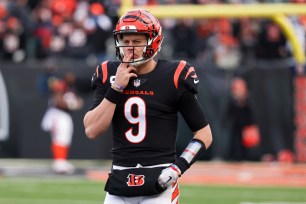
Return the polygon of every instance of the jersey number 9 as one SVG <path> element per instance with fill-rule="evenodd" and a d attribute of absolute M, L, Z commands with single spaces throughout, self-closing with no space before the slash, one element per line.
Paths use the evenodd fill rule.
<path fill-rule="evenodd" d="M 124 114 L 129 123 L 138 125 L 138 130 L 136 133 L 135 129 L 133 132 L 133 128 L 137 128 L 135 126 L 131 127 L 128 131 L 126 131 L 125 135 L 128 141 L 132 143 L 139 143 L 144 140 L 144 139 L 146 135 L 146 124 L 147 126 L 146 117 L 146 105 L 144 101 L 139 97 L 130 97 L 126 102 L 124 108 Z M 133 105 L 136 110 L 137 114 L 133 115 L 132 111 Z"/>

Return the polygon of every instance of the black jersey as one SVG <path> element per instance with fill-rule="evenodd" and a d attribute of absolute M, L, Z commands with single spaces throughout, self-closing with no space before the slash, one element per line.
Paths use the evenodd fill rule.
<path fill-rule="evenodd" d="M 145 165 L 151 165 L 174 162 L 176 154 L 175 148 L 177 136 L 178 112 L 188 112 L 188 106 L 184 105 L 182 109 L 179 104 L 180 98 L 186 93 L 197 94 L 199 80 L 196 75 L 194 68 L 184 61 L 175 61 L 159 60 L 155 69 L 151 72 L 146 74 L 140 75 L 136 78 L 131 78 L 123 93 L 121 100 L 117 105 L 112 121 L 113 135 L 113 145 L 112 149 L 113 159 L 113 164 L 124 166 L 133 166 L 138 164 Z M 92 85 L 95 91 L 95 97 L 91 110 L 100 104 L 103 99 L 105 94 L 115 80 L 115 74 L 120 62 L 110 61 L 106 61 L 97 67 L 96 73 L 92 76 Z M 208 124 L 204 117 L 200 117 L 195 125 L 191 125 L 191 128 L 194 132 Z"/>

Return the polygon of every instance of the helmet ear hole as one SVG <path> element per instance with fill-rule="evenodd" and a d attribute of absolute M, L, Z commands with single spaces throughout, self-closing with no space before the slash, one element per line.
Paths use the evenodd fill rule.
<path fill-rule="evenodd" d="M 149 58 L 153 56 L 154 54 L 154 50 L 152 49 L 148 49 L 146 53 L 145 54 L 147 58 Z"/>
<path fill-rule="evenodd" d="M 153 37 L 156 37 L 158 33 L 156 32 L 158 31 L 154 31 L 152 34 Z"/>

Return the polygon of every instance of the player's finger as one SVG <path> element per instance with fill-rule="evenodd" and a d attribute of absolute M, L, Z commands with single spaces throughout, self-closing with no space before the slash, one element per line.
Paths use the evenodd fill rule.
<path fill-rule="evenodd" d="M 136 72 L 136 67 L 134 66 L 128 66 L 128 72 Z"/>
<path fill-rule="evenodd" d="M 132 66 L 130 66 L 127 68 L 127 72 L 128 72 L 130 77 L 137 77 L 136 71 L 136 67 Z"/>
<path fill-rule="evenodd" d="M 128 53 L 128 54 L 124 56 L 123 62 L 125 62 L 125 64 L 128 64 L 130 61 L 133 55 L 133 53 Z"/>
<path fill-rule="evenodd" d="M 130 74 L 129 72 L 129 77 L 138 77 L 138 75 L 136 73 L 132 72 Z"/>

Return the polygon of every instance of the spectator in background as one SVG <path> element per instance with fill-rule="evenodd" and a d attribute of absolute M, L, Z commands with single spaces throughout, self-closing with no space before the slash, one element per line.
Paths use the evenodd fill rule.
<path fill-rule="evenodd" d="M 31 32 L 31 22 L 29 18 L 30 14 L 30 10 L 28 9 L 26 0 L 19 0 L 15 1 L 8 1 L 0 2 L 0 58 L 18 63 L 24 60 L 27 56 L 27 48 L 28 38 Z"/>
<path fill-rule="evenodd" d="M 211 61 L 215 63 L 218 68 L 225 69 L 233 69 L 237 68 L 240 64 L 241 55 L 239 45 L 239 41 L 235 38 L 233 34 L 232 25 L 230 20 L 225 18 L 221 18 L 217 19 L 214 19 L 207 21 L 202 20 L 198 25 L 198 33 L 201 37 L 201 49 L 197 57 L 203 60 L 203 57 L 207 61 Z M 206 29 L 202 28 L 207 25 Z"/>
<path fill-rule="evenodd" d="M 41 0 L 37 1 L 19 0 L 14 1 L 0 1 L 0 48 L 1 52 L 0 55 L 1 59 L 10 60 L 17 62 L 25 61 L 26 57 L 30 59 L 45 59 L 49 57 L 68 57 L 80 59 L 85 59 L 89 56 L 94 56 L 100 59 L 105 58 L 106 52 L 106 42 L 111 36 L 111 30 L 113 25 L 114 19 L 117 20 L 117 2 L 102 1 L 66 0 Z"/>
<path fill-rule="evenodd" d="M 49 106 L 45 114 L 42 119 L 41 126 L 43 130 L 49 132 L 51 136 L 51 148 L 53 160 L 52 166 L 52 170 L 56 173 L 70 174 L 74 172 L 75 168 L 74 168 L 73 164 L 68 161 L 68 157 L 73 135 L 73 120 L 69 112 L 79 110 L 83 105 L 83 101 L 77 94 L 73 87 L 75 80 L 74 74 L 69 72 L 70 73 L 66 73 L 63 79 L 56 77 L 50 77 L 48 81 L 49 88 L 51 96 L 49 102 Z"/>
<path fill-rule="evenodd" d="M 103 5 L 97 2 L 91 4 L 89 10 L 89 15 L 85 21 L 84 24 L 86 30 L 88 35 L 88 41 L 92 50 L 93 54 L 96 56 L 98 61 L 102 61 L 106 59 L 107 56 L 106 51 L 106 42 L 111 35 L 112 33 L 113 24 L 111 18 L 106 15 L 105 9 Z"/>
<path fill-rule="evenodd" d="M 225 19 L 219 19 L 218 23 L 216 26 L 216 32 L 215 39 L 211 42 L 212 44 L 211 46 L 215 48 L 214 51 L 214 61 L 216 65 L 220 68 L 225 69 L 234 69 L 238 67 L 240 63 L 240 57 L 241 59 L 240 53 L 239 42 L 233 35 L 231 20 L 223 18 Z"/>
<path fill-rule="evenodd" d="M 259 35 L 258 43 L 257 43 L 255 48 L 256 50 L 256 57 L 260 59 L 269 60 L 275 60 L 284 59 L 290 56 L 290 54 L 287 48 L 286 49 L 287 41 L 279 26 L 273 22 L 267 21 L 269 22 L 263 22 L 263 23 L 260 30 L 261 32 Z"/>
<path fill-rule="evenodd" d="M 51 11 L 46 3 L 47 2 L 42 1 L 35 9 L 33 12 L 34 16 L 34 21 L 33 40 L 33 52 L 36 58 L 40 59 L 48 57 L 49 55 L 50 42 L 53 34 L 53 29 L 51 21 L 52 15 Z"/>
<path fill-rule="evenodd" d="M 198 50 L 198 39 L 194 26 L 194 20 L 192 19 L 179 19 L 181 20 L 177 20 L 175 25 L 173 29 L 172 30 L 172 35 L 174 39 L 173 41 L 174 43 L 174 49 L 173 47 L 174 53 L 174 58 L 195 58 Z"/>
<path fill-rule="evenodd" d="M 9 15 L 3 23 L 4 28 L 7 31 L 3 34 L 2 39 L 2 50 L 3 54 L 2 54 L 4 59 L 9 60 L 16 62 L 20 62 L 24 60 L 26 54 L 25 50 L 26 46 L 26 35 L 25 35 L 23 26 L 18 18 Z"/>
<path fill-rule="evenodd" d="M 213 58 L 212 56 L 212 52 L 208 49 L 207 49 L 209 45 L 208 43 L 211 36 L 214 35 L 214 31 L 215 19 L 199 19 L 196 26 L 196 30 L 199 40 L 199 51 L 197 54 L 197 58 L 207 59 L 211 60 Z"/>
<path fill-rule="evenodd" d="M 255 121 L 249 99 L 249 92 L 248 87 L 246 82 L 243 78 L 239 77 L 234 77 L 231 83 L 230 90 L 230 96 L 228 105 L 226 109 L 226 115 L 224 118 L 224 126 L 230 125 L 229 132 L 228 149 L 229 149 L 225 159 L 228 160 L 235 161 L 252 160 L 259 159 L 251 155 L 249 149 L 258 146 L 260 142 L 260 137 L 259 130 Z"/>
<path fill-rule="evenodd" d="M 233 35 L 240 45 L 240 49 L 241 57 L 240 65 L 244 67 L 247 66 L 253 65 L 255 62 L 255 51 L 254 53 L 256 43 L 257 43 L 260 25 L 259 27 L 259 20 L 246 17 L 243 18 L 237 19 L 233 22 Z"/>
<path fill-rule="evenodd" d="M 294 136 L 293 111 L 293 88 L 292 75 L 288 63 L 285 62 L 291 55 L 290 51 L 287 48 L 287 41 L 279 26 L 273 22 L 267 21 L 262 24 L 260 36 L 256 48 L 256 57 L 262 64 L 253 70 L 252 81 L 254 95 L 261 96 L 254 99 L 257 107 L 263 111 L 259 114 L 261 123 L 259 125 L 261 129 L 262 137 L 261 141 L 263 150 L 263 155 L 262 160 L 267 161 L 294 162 L 293 145 Z"/>

